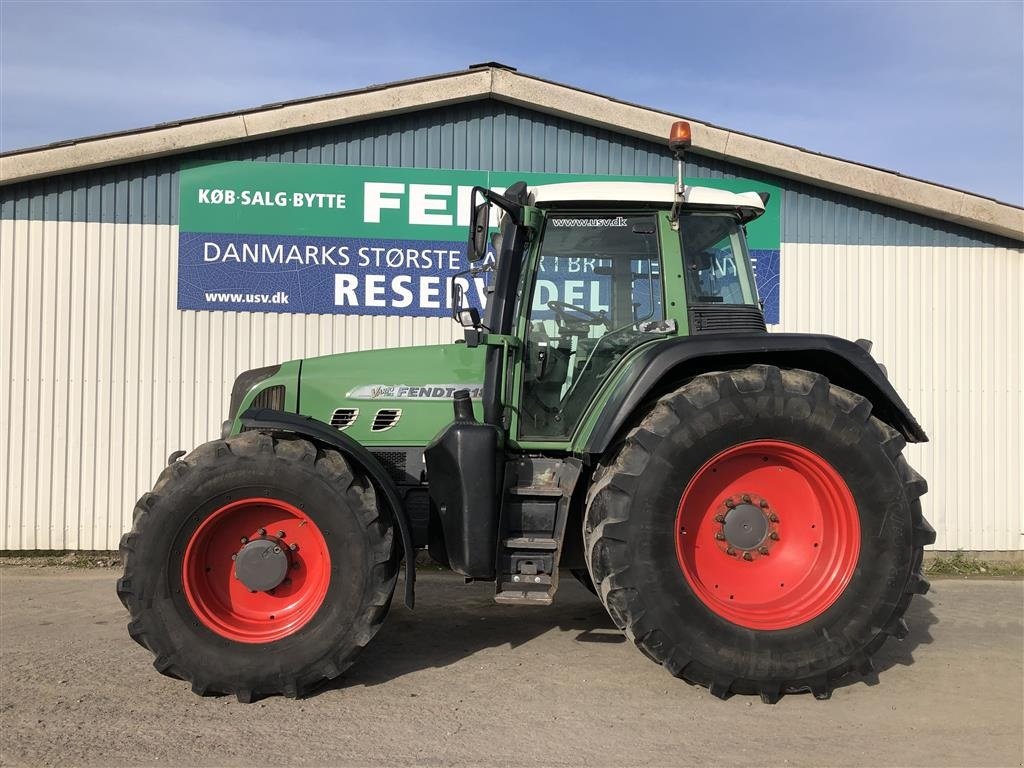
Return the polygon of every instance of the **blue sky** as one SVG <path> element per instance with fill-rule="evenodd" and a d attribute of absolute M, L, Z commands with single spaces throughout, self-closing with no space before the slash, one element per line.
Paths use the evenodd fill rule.
<path fill-rule="evenodd" d="M 495 59 L 536 75 L 728 127 L 966 189 L 1020 205 L 1024 199 L 1024 2 L 704 3 L 226 3 L 56 3 L 4 1 L 0 4 L 0 149 L 5 150 L 452 70 Z"/>

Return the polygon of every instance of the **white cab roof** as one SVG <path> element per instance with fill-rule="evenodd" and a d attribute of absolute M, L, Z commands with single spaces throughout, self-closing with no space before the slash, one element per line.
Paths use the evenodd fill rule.
<path fill-rule="evenodd" d="M 560 202 L 626 202 L 671 204 L 674 200 L 674 185 L 667 183 L 601 181 L 603 182 L 573 182 L 544 185 L 530 188 L 532 201 L 538 205 Z M 687 185 L 685 189 L 684 203 L 690 205 L 753 209 L 764 212 L 764 204 L 756 192 L 737 193 L 713 188 Z"/>

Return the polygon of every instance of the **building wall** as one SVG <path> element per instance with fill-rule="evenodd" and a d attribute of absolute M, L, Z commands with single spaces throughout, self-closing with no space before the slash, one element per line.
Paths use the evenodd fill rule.
<path fill-rule="evenodd" d="M 152 482 L 171 451 L 196 445 L 218 434 L 232 381 L 241 370 L 293 358 L 379 347 L 448 342 L 460 335 L 448 319 L 198 312 L 176 310 L 178 168 L 182 160 L 218 159 L 635 175 L 672 175 L 671 158 L 663 147 L 496 102 L 477 102 L 154 161 L 48 179 L 0 189 L 0 544 L 5 549 L 113 549 L 130 522 L 133 502 Z M 1022 244 L 695 155 L 686 172 L 691 177 L 759 178 L 783 188 L 781 323 L 772 329 L 872 338 L 896 385 L 933 440 L 908 449 L 910 459 L 930 481 L 924 509 L 939 533 L 935 549 L 1012 550 L 1022 548 L 1021 469 L 1024 465 L 1021 362 L 1024 358 L 1024 254 Z"/>

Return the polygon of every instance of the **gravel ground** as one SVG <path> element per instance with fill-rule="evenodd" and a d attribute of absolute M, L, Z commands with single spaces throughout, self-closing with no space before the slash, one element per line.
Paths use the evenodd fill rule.
<path fill-rule="evenodd" d="M 521 608 L 494 605 L 488 584 L 465 585 L 452 574 L 424 573 L 418 582 L 418 607 L 414 613 L 396 603 L 380 634 L 343 678 L 303 701 L 269 698 L 246 707 L 232 697 L 198 698 L 183 683 L 156 674 L 147 652 L 129 640 L 124 626 L 128 617 L 113 592 L 117 570 L 0 567 L 0 765 L 397 765 L 674 766 L 686 764 L 807 765 L 1022 765 L 1024 752 L 1024 582 L 937 580 L 930 594 L 914 601 L 908 616 L 911 634 L 902 644 L 891 640 L 875 659 L 882 671 L 879 685 L 859 680 L 837 690 L 830 702 L 818 702 L 808 695 L 789 696 L 773 707 L 743 696 L 720 702 L 705 691 L 674 680 L 624 641 L 595 599 L 569 579 L 553 607 Z"/>

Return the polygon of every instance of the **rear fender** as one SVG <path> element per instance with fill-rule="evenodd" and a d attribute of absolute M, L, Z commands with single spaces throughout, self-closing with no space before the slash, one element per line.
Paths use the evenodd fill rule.
<path fill-rule="evenodd" d="M 338 451 L 369 476 L 377 490 L 382 494 L 399 530 L 403 546 L 406 568 L 405 603 L 411 610 L 414 606 L 415 562 L 416 554 L 413 544 L 411 525 L 408 519 L 395 484 L 386 470 L 372 453 L 350 437 L 328 425 L 313 418 L 280 411 L 263 409 L 246 411 L 240 418 L 241 429 L 291 433 L 309 440 L 315 444 Z"/>
<path fill-rule="evenodd" d="M 866 350 L 854 342 L 833 336 L 805 334 L 727 334 L 680 338 L 656 343 L 643 348 L 629 364 L 629 370 L 614 385 L 584 445 L 584 453 L 600 456 L 605 452 L 616 436 L 631 419 L 639 406 L 698 374 L 709 371 L 741 368 L 756 364 L 801 369 L 822 374 L 832 383 L 865 397 L 873 403 L 873 415 L 900 432 L 908 442 L 927 442 L 927 436 L 887 378 L 885 372 Z"/>

